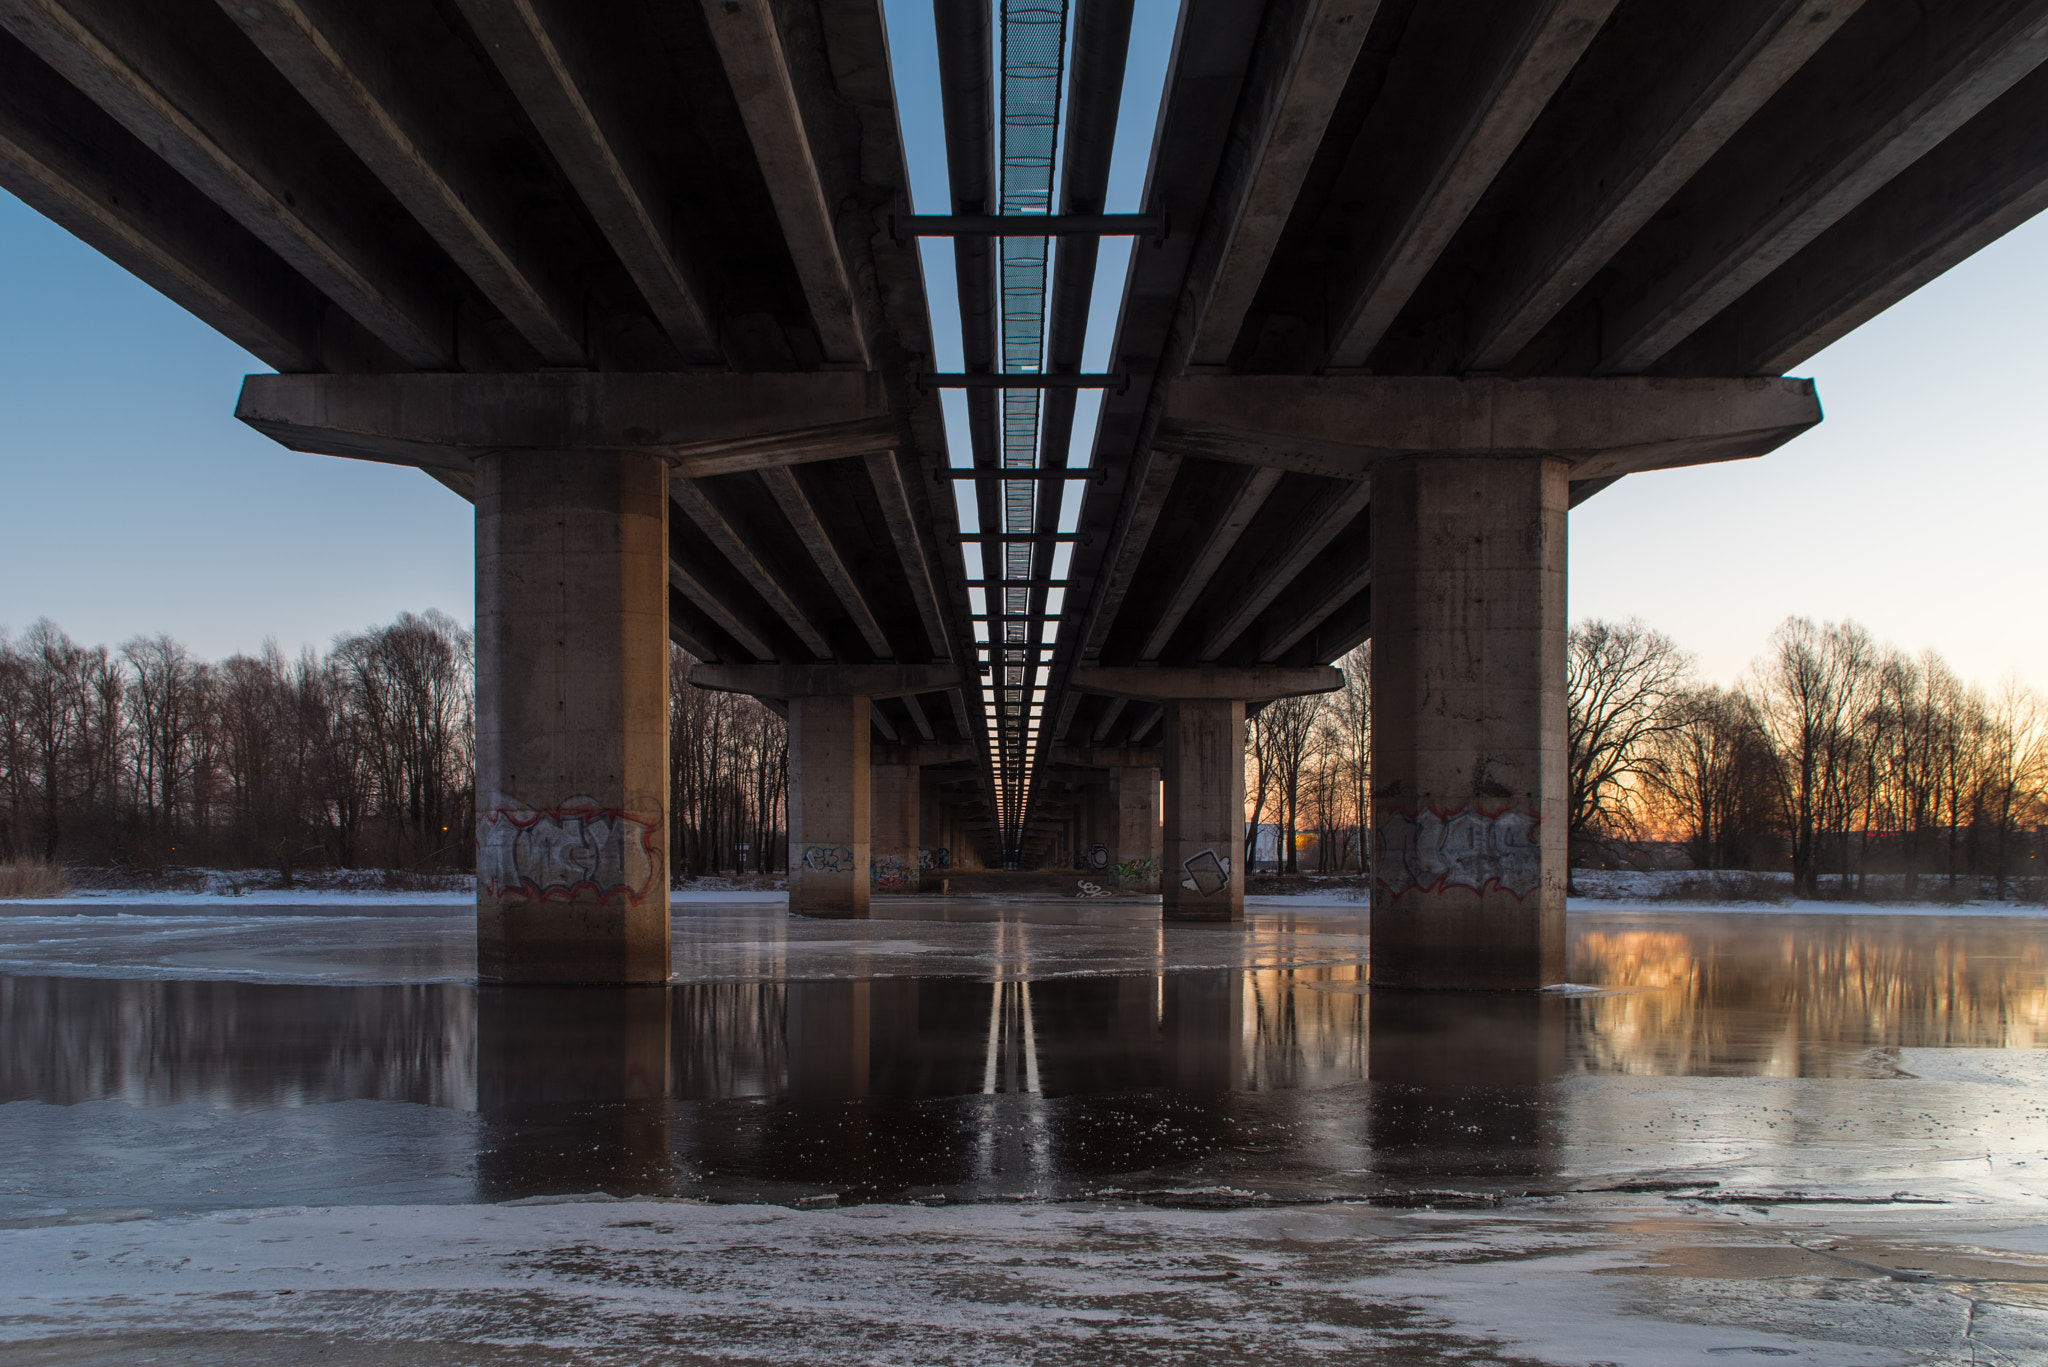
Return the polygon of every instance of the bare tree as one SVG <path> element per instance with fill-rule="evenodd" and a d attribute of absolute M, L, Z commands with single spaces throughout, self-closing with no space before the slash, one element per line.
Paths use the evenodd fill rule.
<path fill-rule="evenodd" d="M 1567 657 L 1568 739 L 1568 836 L 1575 854 L 1592 844 L 1635 829 L 1634 798 L 1645 783 L 1658 781 L 1663 755 L 1657 741 L 1681 724 L 1672 704 L 1689 679 L 1694 662 L 1667 637 L 1633 618 L 1620 624 L 1587 618 L 1569 632 Z"/>
<path fill-rule="evenodd" d="M 1771 639 L 1769 652 L 1756 668 L 1756 695 L 1759 713 L 1777 759 L 1779 797 L 1784 825 L 1791 835 L 1794 885 L 1802 895 L 1816 895 L 1821 843 L 1848 808 L 1850 770 L 1869 714 L 1874 708 L 1879 656 L 1866 630 L 1852 622 L 1817 626 L 1809 619 L 1794 616 L 1781 625 Z"/>

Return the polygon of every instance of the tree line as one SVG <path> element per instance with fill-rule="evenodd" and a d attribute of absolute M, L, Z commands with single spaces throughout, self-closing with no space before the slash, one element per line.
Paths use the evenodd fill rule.
<path fill-rule="evenodd" d="M 444 614 L 431 611 L 337 638 L 327 651 L 286 656 L 276 645 L 210 662 L 164 634 L 138 637 L 117 648 L 81 645 L 46 618 L 15 637 L 0 635 L 0 862 L 30 860 L 113 867 L 274 867 L 288 881 L 307 868 L 360 868 L 455 872 L 474 868 L 474 658 L 471 632 Z M 670 796 L 672 862 L 678 873 L 775 869 L 783 860 L 788 743 L 782 719 L 751 698 L 689 688 L 689 657 L 677 651 L 673 666 Z"/>
<path fill-rule="evenodd" d="M 1726 688 L 1697 678 L 1693 658 L 1641 621 L 1580 623 L 1569 642 L 1570 831 L 1576 863 L 1646 838 L 1676 841 L 1699 869 L 1790 869 L 1797 892 L 1813 896 L 1824 877 L 1852 879 L 1860 890 L 1872 875 L 1901 875 L 1910 897 L 1930 878 L 1954 887 L 1966 879 L 1988 881 L 1998 897 L 2038 852 L 2036 830 L 2048 817 L 2048 719 L 2035 696 L 2014 679 L 1991 691 L 1963 681 L 1935 650 L 1912 655 L 1876 640 L 1860 624 L 1791 617 L 1780 625 L 1746 675 Z"/>

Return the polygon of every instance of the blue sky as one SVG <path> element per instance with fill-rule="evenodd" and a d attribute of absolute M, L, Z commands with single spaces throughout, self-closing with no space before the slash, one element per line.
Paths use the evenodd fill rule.
<path fill-rule="evenodd" d="M 253 648 L 273 636 L 288 650 L 428 606 L 468 619 L 474 610 L 470 508 L 418 472 L 286 451 L 233 421 L 235 392 L 255 360 L 47 221 L 0 192 L 0 507 L 0 627 L 15 633 L 44 614 L 85 642 L 115 644 L 139 633 L 166 630 L 210 657 Z M 1705 673 L 1726 680 L 1743 668 L 1786 614 L 1855 618 L 1902 647 L 1942 649 L 1965 675 L 1990 685 L 2012 670 L 2048 689 L 2048 614 L 2041 605 L 2048 443 L 2038 412 L 2048 361 L 2048 218 L 2030 223 L 1800 368 L 1818 380 L 1827 421 L 1765 460 L 1629 478 L 1572 514 L 1572 615 L 1642 616 L 1698 653 Z M 918 210 L 945 211 L 945 176 L 928 3 L 887 5 Z M 1137 208 L 1176 6 L 1140 0 L 1113 174 L 1112 210 Z M 958 364 L 958 340 L 947 248 L 928 243 L 927 272 L 943 365 Z M 1105 249 L 1087 365 L 1103 365 L 1125 258 L 1119 244 Z M 1077 458 L 1093 430 L 1086 402 L 1076 422 Z"/>

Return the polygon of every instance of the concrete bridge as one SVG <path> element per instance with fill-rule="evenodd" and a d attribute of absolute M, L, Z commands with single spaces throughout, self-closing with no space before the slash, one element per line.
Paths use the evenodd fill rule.
<path fill-rule="evenodd" d="M 1138 214 L 1105 214 L 1131 0 L 936 3 L 950 205 L 912 206 L 883 16 L 873 0 L 707 0 L 663 6 L 535 0 L 0 0 L 0 183 L 275 367 L 245 384 L 237 414 L 290 448 L 417 466 L 477 507 L 479 929 L 484 977 L 507 981 L 656 982 L 669 973 L 666 838 L 668 641 L 704 660 L 692 682 L 764 697 L 790 718 L 792 906 L 810 915 L 866 915 L 871 864 L 941 842 L 988 865 L 1023 865 L 1081 840 L 1121 863 L 1156 859 L 1167 919 L 1234 921 L 1242 915 L 1242 728 L 1248 706 L 1338 684 L 1329 662 L 1374 636 L 1375 982 L 1529 988 L 1563 976 L 1566 512 L 1625 474 L 1763 455 L 1820 420 L 1814 387 L 1783 372 L 2037 211 L 2048 195 L 2048 0 L 1185 0 Z M 1100 237 L 1134 238 L 1108 373 L 1080 371 Z M 938 362 L 917 239 L 953 238 L 964 371 Z M 1079 389 L 1104 391 L 1086 469 L 1067 466 Z M 939 392 L 967 390 L 967 450 L 948 447 Z M 952 489 L 966 480 L 978 515 L 962 527 Z"/>

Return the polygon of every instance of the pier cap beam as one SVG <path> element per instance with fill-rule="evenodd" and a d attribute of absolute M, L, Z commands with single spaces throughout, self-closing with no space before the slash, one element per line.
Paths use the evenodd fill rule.
<path fill-rule="evenodd" d="M 1344 686 L 1342 670 L 1328 665 L 1299 666 L 1213 667 L 1104 666 L 1080 665 L 1074 669 L 1070 686 L 1083 691 L 1164 702 L 1182 700 L 1258 701 L 1336 691 Z"/>
<path fill-rule="evenodd" d="M 873 699 L 939 692 L 961 685 L 958 668 L 949 664 L 731 664 L 697 663 L 691 669 L 689 681 L 694 687 L 777 698 L 855 696 Z"/>
<path fill-rule="evenodd" d="M 705 373 L 555 372 L 535 374 L 276 374 L 246 376 L 235 412 L 240 420 L 292 450 L 467 473 L 479 455 L 510 450 L 643 452 L 662 457 L 685 479 L 892 450 L 900 441 L 882 375 L 860 372 L 733 374 Z"/>
<path fill-rule="evenodd" d="M 1763 456 L 1822 421 L 1822 411 L 1812 380 L 1786 377 L 1694 378 L 1647 377 L 1557 378 L 1266 375 L 1185 377 L 1175 382 L 1154 445 L 1174 453 L 1351 479 L 1367 479 L 1382 460 L 1424 456 L 1555 457 L 1565 461 L 1572 481 Z"/>

